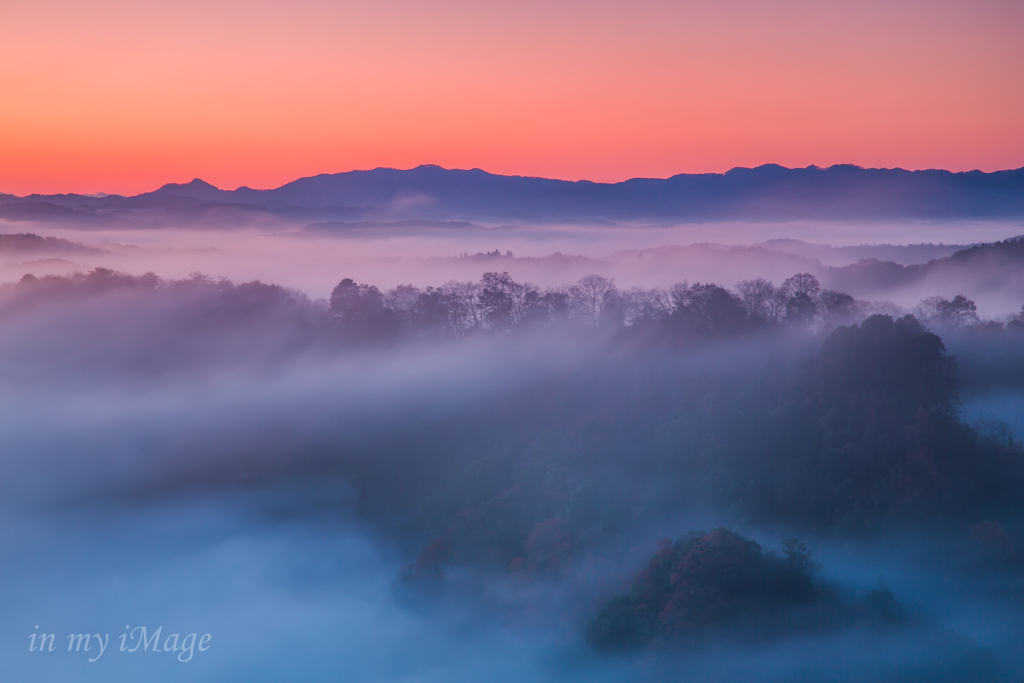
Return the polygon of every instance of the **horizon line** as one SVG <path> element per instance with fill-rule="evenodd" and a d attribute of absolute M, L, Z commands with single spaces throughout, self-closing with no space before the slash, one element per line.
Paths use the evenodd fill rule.
<path fill-rule="evenodd" d="M 986 175 L 1024 171 L 1024 166 L 990 171 L 975 169 L 960 171 L 938 168 L 906 169 L 902 167 L 872 167 L 849 163 L 840 163 L 824 166 L 813 164 L 803 167 L 796 166 L 790 167 L 771 162 L 754 166 L 736 166 L 722 172 L 679 173 L 664 177 L 638 176 L 612 182 L 583 179 L 574 180 L 534 175 L 494 173 L 478 167 L 468 168 L 450 168 L 431 163 L 425 163 L 407 168 L 380 166 L 372 168 L 362 168 L 300 176 L 275 187 L 257 188 L 241 185 L 232 189 L 221 188 L 197 176 L 186 182 L 169 181 L 154 189 L 130 195 L 104 192 L 86 193 L 66 192 L 45 194 L 36 192 L 20 195 L 0 191 L 0 195 L 22 199 L 33 197 L 78 196 L 98 199 L 108 197 L 130 198 L 154 193 L 169 187 L 185 187 L 199 183 L 221 192 L 232 192 L 243 190 L 258 192 L 271 192 L 296 182 L 309 179 L 378 171 L 410 172 L 421 169 L 437 169 L 450 172 L 477 172 L 496 177 L 544 180 L 572 184 L 587 184 L 613 186 L 639 180 L 668 180 L 684 176 L 724 176 L 737 171 L 749 171 L 772 167 L 789 171 L 798 170 L 815 170 L 826 171 L 838 168 L 850 168 L 869 171 L 894 171 L 908 173 L 920 173 L 937 172 L 955 175 L 981 174 Z"/>

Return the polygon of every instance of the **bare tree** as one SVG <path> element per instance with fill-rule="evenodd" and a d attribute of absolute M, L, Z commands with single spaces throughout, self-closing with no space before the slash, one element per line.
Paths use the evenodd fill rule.
<path fill-rule="evenodd" d="M 668 293 L 671 313 L 677 312 L 688 306 L 690 298 L 690 287 L 686 280 L 682 282 L 674 284 L 669 288 Z"/>
<path fill-rule="evenodd" d="M 600 324 L 601 316 L 605 303 L 611 293 L 615 291 L 614 281 L 599 275 L 591 274 L 581 278 L 576 285 L 570 287 L 570 299 L 572 308 L 579 311 L 580 315 L 587 321 L 596 326 Z"/>
<path fill-rule="evenodd" d="M 512 303 L 512 315 L 513 323 L 518 325 L 526 318 L 531 308 L 539 303 L 541 296 L 538 288 L 534 285 L 530 283 L 514 283 L 510 291 Z"/>
<path fill-rule="evenodd" d="M 512 309 L 512 293 L 517 286 L 507 272 L 500 273 L 494 272 L 487 272 L 482 275 L 477 293 L 477 299 L 481 313 L 481 320 L 491 329 L 506 329 L 513 324 Z"/>
<path fill-rule="evenodd" d="M 798 294 L 805 294 L 812 300 L 816 298 L 821 289 L 819 281 L 814 275 L 807 273 L 799 273 L 784 281 L 782 287 L 787 290 L 790 296 L 794 296 Z"/>
<path fill-rule="evenodd" d="M 789 290 L 784 286 L 775 288 L 770 293 L 765 302 L 766 308 L 766 319 L 771 323 L 779 322 L 784 315 L 786 307 L 791 295 Z"/>
<path fill-rule="evenodd" d="M 491 327 L 500 329 L 509 325 L 518 325 L 524 320 L 531 306 L 537 305 L 541 297 L 538 288 L 530 283 L 517 283 L 506 273 L 487 272 L 482 276 L 477 296 L 483 318 Z"/>
<path fill-rule="evenodd" d="M 413 316 L 413 312 L 415 308 L 421 292 L 419 288 L 413 285 L 405 284 L 407 285 L 399 285 L 388 291 L 383 295 L 385 306 L 394 312 L 403 324 L 411 324 Z"/>
<path fill-rule="evenodd" d="M 668 315 L 671 306 L 669 294 L 666 290 L 659 288 L 645 289 L 647 288 L 633 287 L 624 294 L 625 312 L 625 322 L 630 325 L 640 322 L 655 322 Z"/>
<path fill-rule="evenodd" d="M 749 280 L 743 280 L 737 284 L 736 289 L 749 316 L 768 319 L 769 301 L 776 288 L 770 281 L 763 278 Z"/>
<path fill-rule="evenodd" d="M 475 282 L 460 282 L 453 280 L 442 285 L 441 290 L 444 296 L 448 307 L 451 329 L 458 336 L 464 336 L 468 330 L 481 326 L 481 314 L 477 298 L 479 287 Z"/>
<path fill-rule="evenodd" d="M 544 293 L 539 299 L 538 302 L 547 318 L 558 325 L 563 325 L 568 321 L 571 310 L 571 296 L 569 290 L 562 287 L 546 289 Z"/>

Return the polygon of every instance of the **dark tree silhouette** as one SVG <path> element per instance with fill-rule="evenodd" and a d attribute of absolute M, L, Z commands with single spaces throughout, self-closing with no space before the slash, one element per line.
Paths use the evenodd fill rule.
<path fill-rule="evenodd" d="M 790 297 L 786 303 L 785 312 L 785 320 L 788 325 L 802 327 L 809 325 L 815 318 L 817 314 L 817 306 L 814 300 L 805 292 L 798 291 Z"/>
<path fill-rule="evenodd" d="M 514 299 L 518 285 L 512 280 L 507 272 L 502 273 L 488 272 L 483 275 L 480 282 L 481 288 L 478 296 L 484 320 L 490 329 L 502 330 L 510 328 L 514 323 L 513 313 Z"/>
<path fill-rule="evenodd" d="M 735 333 L 745 328 L 747 320 L 747 315 L 741 300 L 718 285 L 696 283 L 689 287 L 685 282 L 672 286 L 671 297 L 673 307 L 670 317 L 670 322 L 676 330 L 706 336 L 711 334 L 720 335 Z"/>
<path fill-rule="evenodd" d="M 758 544 L 723 527 L 707 533 L 692 534 L 671 544 L 665 541 L 645 569 L 637 574 L 628 593 L 614 598 L 599 612 L 589 626 L 588 635 L 594 646 L 609 650 L 638 648 L 653 642 L 692 643 L 740 622 L 757 623 L 765 635 L 788 623 L 788 612 L 823 600 L 828 594 L 811 576 L 814 566 L 805 547 L 797 542 L 788 542 L 785 557 L 765 553 Z"/>
<path fill-rule="evenodd" d="M 398 319 L 393 311 L 385 307 L 383 294 L 374 286 L 355 283 L 351 278 L 344 278 L 332 291 L 328 310 L 334 318 L 341 322 L 345 331 L 359 335 L 376 335 L 396 332 L 398 328 Z"/>
<path fill-rule="evenodd" d="M 830 404 L 835 406 L 849 419 L 884 419 L 903 424 L 910 424 L 917 420 L 917 412 L 922 409 L 932 417 L 948 421 L 956 418 L 959 408 L 959 390 L 956 359 L 948 356 L 942 339 L 923 328 L 912 315 L 894 321 L 890 316 L 874 315 L 857 325 L 837 329 L 823 343 L 818 369 L 819 389 Z"/>
<path fill-rule="evenodd" d="M 817 297 L 821 289 L 819 281 L 814 275 L 807 273 L 800 273 L 789 278 L 783 282 L 782 287 L 790 296 L 798 294 L 804 294 L 813 300 Z"/>

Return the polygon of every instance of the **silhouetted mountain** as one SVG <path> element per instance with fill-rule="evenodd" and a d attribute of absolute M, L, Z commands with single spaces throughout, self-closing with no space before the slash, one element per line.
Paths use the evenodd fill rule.
<path fill-rule="evenodd" d="M 186 184 L 171 184 L 136 197 L 65 195 L 0 199 L 6 213 L 26 201 L 84 210 L 129 210 L 147 208 L 220 205 L 257 207 L 278 213 L 334 207 L 351 212 L 353 206 L 386 211 L 400 220 L 414 217 L 438 219 L 522 221 L 628 221 L 673 222 L 735 220 L 1006 218 L 1024 216 L 1024 169 L 985 173 L 977 171 L 955 173 L 939 170 L 866 169 L 850 165 L 790 169 L 775 165 L 734 169 L 722 174 L 680 174 L 664 180 L 639 178 L 617 183 L 575 182 L 532 177 L 494 175 L 478 169 L 455 171 L 427 164 L 410 170 L 380 169 L 305 177 L 272 190 L 256 190 L 245 187 L 226 192 L 198 179 Z"/>
<path fill-rule="evenodd" d="M 48 201 L 37 201 L 15 200 L 5 202 L 0 198 L 0 219 L 12 222 L 28 221 L 33 222 L 69 222 L 94 224 L 103 222 L 103 218 L 91 210 L 75 208 Z"/>
<path fill-rule="evenodd" d="M 54 237 L 42 237 L 38 235 L 27 233 L 20 234 L 0 234 L 0 254 L 28 254 L 47 253 L 80 254 L 90 253 L 95 254 L 104 253 L 104 250 L 88 246 L 68 240 Z"/>
<path fill-rule="evenodd" d="M 997 217 L 1024 214 L 1024 169 L 994 173 L 865 169 L 852 166 L 796 169 L 772 165 L 749 169 L 734 169 L 724 174 L 677 175 L 667 179 L 635 179 L 613 184 L 495 175 L 479 170 L 448 170 L 435 166 L 423 166 L 410 170 L 379 169 L 303 178 L 274 190 L 260 191 L 243 188 L 233 192 L 236 201 L 258 203 L 267 207 L 369 204 L 404 214 L 539 220 L 681 220 L 748 219 Z"/>
<path fill-rule="evenodd" d="M 155 196 L 182 197 L 207 201 L 222 201 L 230 197 L 232 193 L 220 189 L 200 179 L 197 178 L 186 184 L 169 183 L 148 195 Z"/>

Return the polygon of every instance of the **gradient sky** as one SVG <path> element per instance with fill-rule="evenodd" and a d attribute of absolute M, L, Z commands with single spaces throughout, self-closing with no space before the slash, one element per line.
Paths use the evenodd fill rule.
<path fill-rule="evenodd" d="M 996 170 L 1024 166 L 1024 3 L 1019 0 L 859 0 L 855 2 L 726 0 L 712 2 L 612 1 L 368 0 L 362 2 L 191 0 L 155 2 L 116 0 L 0 0 L 0 192 L 137 192 L 199 176 L 221 187 L 273 187 L 301 176 L 380 166 L 408 167 L 426 163 L 507 173 L 608 181 L 774 163 L 795 166 L 853 163 L 868 166 Z"/>

